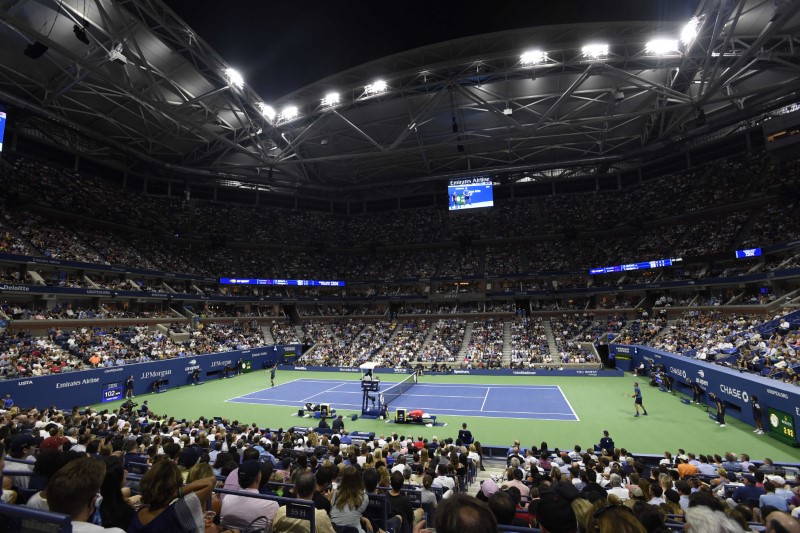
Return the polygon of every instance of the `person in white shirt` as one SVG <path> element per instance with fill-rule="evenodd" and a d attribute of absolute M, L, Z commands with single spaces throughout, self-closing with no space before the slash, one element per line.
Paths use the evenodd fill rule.
<path fill-rule="evenodd" d="M 608 491 L 609 495 L 613 494 L 617 496 L 620 500 L 625 501 L 630 499 L 630 492 L 625 488 L 621 486 L 622 482 L 621 477 L 617 474 L 611 474 L 609 481 L 611 487 Z"/>

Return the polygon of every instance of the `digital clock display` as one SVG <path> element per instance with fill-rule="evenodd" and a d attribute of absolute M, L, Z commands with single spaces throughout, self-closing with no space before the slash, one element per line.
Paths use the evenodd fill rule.
<path fill-rule="evenodd" d="M 792 415 L 776 409 L 768 407 L 767 410 L 769 422 L 769 432 L 771 436 L 788 444 L 794 444 L 798 442 L 794 422 Z"/>
<path fill-rule="evenodd" d="M 101 399 L 102 403 L 113 401 L 121 399 L 123 394 L 123 388 L 122 383 L 118 382 L 114 383 L 103 384 L 102 394 L 102 398 Z"/>

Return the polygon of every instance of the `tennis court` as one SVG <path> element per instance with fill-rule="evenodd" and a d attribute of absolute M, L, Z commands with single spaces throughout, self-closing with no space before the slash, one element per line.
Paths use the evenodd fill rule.
<path fill-rule="evenodd" d="M 474 417 L 562 421 L 580 421 L 559 385 L 501 385 L 417 383 L 389 403 L 390 414 L 397 408 L 420 409 L 433 415 L 458 415 Z M 352 410 L 360 413 L 362 397 L 360 381 L 351 381 L 301 378 L 273 387 L 267 388 L 226 400 L 230 402 L 261 405 L 302 407 L 307 403 L 326 403 L 338 411 Z M 381 383 L 381 393 L 389 390 L 394 383 Z"/>

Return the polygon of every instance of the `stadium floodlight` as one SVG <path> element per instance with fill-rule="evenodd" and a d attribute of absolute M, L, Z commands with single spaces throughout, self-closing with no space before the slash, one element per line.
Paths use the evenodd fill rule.
<path fill-rule="evenodd" d="M 688 47 L 694 40 L 697 36 L 698 32 L 698 27 L 700 22 L 697 17 L 691 18 L 682 30 L 680 38 L 681 42 Z"/>
<path fill-rule="evenodd" d="M 606 57 L 608 54 L 608 44 L 590 44 L 585 46 L 581 49 L 584 56 L 585 57 L 594 59 L 598 59 L 602 57 Z"/>
<path fill-rule="evenodd" d="M 520 63 L 523 65 L 534 65 L 544 63 L 546 59 L 546 55 L 543 51 L 539 50 L 525 51 L 520 57 Z"/>
<path fill-rule="evenodd" d="M 225 69 L 224 73 L 229 85 L 241 90 L 244 85 L 244 81 L 242 75 L 236 70 L 229 67 Z"/>
<path fill-rule="evenodd" d="M 650 41 L 646 44 L 645 53 L 661 56 L 676 53 L 679 51 L 678 40 L 672 39 L 655 39 Z"/>
<path fill-rule="evenodd" d="M 280 114 L 280 118 L 285 121 L 291 120 L 297 117 L 299 113 L 298 108 L 294 106 L 287 106 L 282 110 Z"/>
<path fill-rule="evenodd" d="M 321 102 L 323 106 L 328 107 L 332 107 L 338 104 L 340 100 L 340 96 L 339 93 L 331 92 L 324 97 Z"/>
<path fill-rule="evenodd" d="M 377 80 L 371 84 L 365 85 L 365 92 L 371 95 L 375 94 L 379 94 L 387 90 L 387 83 L 383 80 Z"/>
<path fill-rule="evenodd" d="M 276 116 L 276 112 L 274 108 L 260 101 L 257 105 L 262 115 L 269 120 L 273 120 Z"/>

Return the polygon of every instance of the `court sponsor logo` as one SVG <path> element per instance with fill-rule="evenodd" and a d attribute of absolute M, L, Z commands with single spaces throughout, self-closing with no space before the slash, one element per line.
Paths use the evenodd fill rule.
<path fill-rule="evenodd" d="M 579 375 L 596 376 L 600 373 L 596 370 L 576 370 L 576 374 Z"/>
<path fill-rule="evenodd" d="M 704 371 L 702 370 L 698 370 L 697 373 L 700 377 L 704 377 Z"/>
<path fill-rule="evenodd" d="M 721 384 L 720 387 L 720 391 L 728 395 L 741 400 L 744 402 L 749 402 L 749 394 L 745 391 L 744 391 Z"/>
<path fill-rule="evenodd" d="M 359 372 L 359 368 L 341 367 L 339 369 L 340 372 Z"/>
<path fill-rule="evenodd" d="M 618 353 L 630 354 L 630 349 L 627 347 L 617 347 L 616 350 L 617 354 Z"/>
<path fill-rule="evenodd" d="M 407 373 L 407 370 L 405 369 L 399 368 L 395 368 L 394 371 L 394 373 L 399 374 L 403 374 Z"/>
<path fill-rule="evenodd" d="M 113 291 L 107 290 L 87 289 L 85 293 L 88 295 L 92 295 L 111 296 Z"/>
<path fill-rule="evenodd" d="M 294 367 L 296 371 L 297 370 L 302 371 L 306 371 L 307 369 L 307 367 L 303 366 L 296 366 L 298 367 Z"/>
<path fill-rule="evenodd" d="M 685 379 L 687 378 L 687 374 L 685 370 L 680 369 L 673 367 L 669 367 L 669 371 L 677 376 L 680 376 Z"/>
<path fill-rule="evenodd" d="M 709 382 L 706 380 L 698 378 L 698 379 L 695 380 L 697 384 L 701 385 L 703 387 L 709 387 Z"/>
<path fill-rule="evenodd" d="M 30 291 L 30 287 L 24 286 L 10 285 L 2 284 L 4 285 L 0 285 L 0 290 L 8 291 L 23 292 L 28 292 Z"/>
<path fill-rule="evenodd" d="M 776 396 L 784 399 L 788 399 L 790 397 L 785 392 L 779 391 L 773 389 L 767 388 L 767 390 L 768 394 Z"/>
<path fill-rule="evenodd" d="M 227 366 L 232 364 L 232 360 L 228 359 L 230 360 L 225 360 L 213 361 L 211 365 L 212 366 Z"/>
<path fill-rule="evenodd" d="M 512 374 L 515 375 L 537 375 L 537 371 L 512 371 Z"/>
<path fill-rule="evenodd" d="M 96 383 L 99 383 L 100 379 L 98 378 L 85 378 L 87 379 L 73 381 L 69 382 L 59 383 L 55 384 L 57 389 L 77 386 Z"/>
<path fill-rule="evenodd" d="M 469 370 L 454 370 L 453 373 L 456 374 L 469 374 L 472 372 Z"/>
<path fill-rule="evenodd" d="M 251 355 L 251 358 L 262 357 L 268 354 L 269 353 L 268 349 L 267 351 L 255 352 L 254 351 Z"/>
<path fill-rule="evenodd" d="M 172 370 L 163 370 L 161 371 L 154 371 L 142 372 L 140 379 L 161 378 L 172 374 Z"/>
<path fill-rule="evenodd" d="M 18 381 L 18 386 L 22 386 L 31 385 L 34 383 L 32 380 L 24 380 L 19 382 Z"/>

